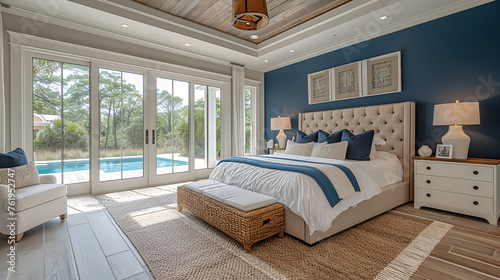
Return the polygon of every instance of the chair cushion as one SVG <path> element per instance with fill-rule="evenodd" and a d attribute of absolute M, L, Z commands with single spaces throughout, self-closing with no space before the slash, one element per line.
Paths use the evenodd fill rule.
<path fill-rule="evenodd" d="M 63 197 L 67 195 L 67 189 L 66 185 L 58 184 L 41 184 L 17 189 L 16 190 L 16 204 L 15 208 L 16 212 L 18 212 L 40 205 L 58 198 Z M 6 211 L 8 207 L 7 200 L 4 200 L 4 207 Z"/>
<path fill-rule="evenodd" d="M 227 185 L 218 181 L 212 180 L 201 180 L 203 181 L 199 181 L 191 183 L 185 184 L 184 187 L 188 188 L 194 191 L 199 193 L 203 193 L 203 191 L 214 188 L 217 188 L 222 186 L 226 186 Z"/>
<path fill-rule="evenodd" d="M 276 203 L 276 199 L 272 197 L 262 194 L 243 189 L 235 186 L 228 185 L 215 188 L 213 188 L 203 191 L 203 194 L 220 202 L 228 205 L 235 208 L 246 212 L 250 211 L 271 205 Z"/>
<path fill-rule="evenodd" d="M 24 151 L 20 148 L 18 148 L 8 153 L 0 153 L 0 168 L 10 168 L 24 165 L 28 164 L 28 161 Z"/>

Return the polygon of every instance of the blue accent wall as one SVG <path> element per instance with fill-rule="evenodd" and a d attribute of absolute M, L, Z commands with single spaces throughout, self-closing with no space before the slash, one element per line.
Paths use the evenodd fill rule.
<path fill-rule="evenodd" d="M 500 0 L 484 5 L 370 40 L 265 73 L 265 127 L 267 140 L 275 137 L 278 132 L 270 130 L 270 119 L 279 115 L 292 117 L 292 130 L 285 131 L 290 140 L 298 128 L 297 117 L 299 112 L 305 112 L 410 101 L 416 102 L 416 150 L 425 143 L 435 150 L 435 145 L 441 143 L 441 137 L 447 132 L 448 126 L 432 126 L 434 105 L 457 101 L 479 101 L 481 124 L 464 126 L 464 130 L 471 138 L 469 157 L 500 158 Z M 402 76 L 403 92 L 309 105 L 308 104 L 307 74 L 353 62 L 401 50 Z"/>

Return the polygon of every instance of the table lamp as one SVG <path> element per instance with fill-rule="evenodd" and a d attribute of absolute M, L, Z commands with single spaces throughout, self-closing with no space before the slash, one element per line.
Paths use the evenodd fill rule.
<path fill-rule="evenodd" d="M 280 130 L 278 135 L 276 136 L 276 140 L 277 138 L 279 144 L 279 148 L 281 149 L 285 148 L 287 139 L 287 137 L 283 130 L 287 129 L 291 129 L 291 126 L 290 117 L 285 117 L 281 118 L 279 115 L 278 118 L 271 118 L 271 130 Z"/>
<path fill-rule="evenodd" d="M 462 125 L 476 125 L 480 124 L 479 102 L 464 102 L 460 103 L 458 100 L 454 103 L 450 103 L 435 105 L 434 109 L 433 126 L 444 125 L 449 125 L 449 130 L 442 138 L 442 143 L 446 145 L 453 145 L 453 152 L 452 157 L 455 159 L 467 159 L 470 142 L 470 138 L 463 130 Z"/>

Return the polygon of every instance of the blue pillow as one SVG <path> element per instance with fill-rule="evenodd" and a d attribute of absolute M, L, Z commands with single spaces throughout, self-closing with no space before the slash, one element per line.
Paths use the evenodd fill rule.
<path fill-rule="evenodd" d="M 374 131 L 370 130 L 356 135 L 352 134 L 349 130 L 343 130 L 342 137 L 342 141 L 348 141 L 348 146 L 346 155 L 346 159 L 365 161 L 370 160 L 370 154 L 372 146 L 372 142 L 374 137 Z"/>
<path fill-rule="evenodd" d="M 341 142 L 343 131 L 343 130 L 331 133 L 332 134 L 329 134 L 326 132 L 320 130 L 318 134 L 318 143 L 327 142 L 328 144 Z"/>
<path fill-rule="evenodd" d="M 314 132 L 308 135 L 300 131 L 297 131 L 296 143 L 302 143 L 317 142 L 318 140 L 318 135 L 319 131 Z"/>
<path fill-rule="evenodd" d="M 28 161 L 26 156 L 24 152 L 21 148 L 18 148 L 6 154 L 0 152 L 0 168 L 9 168 L 16 167 L 28 164 Z"/>

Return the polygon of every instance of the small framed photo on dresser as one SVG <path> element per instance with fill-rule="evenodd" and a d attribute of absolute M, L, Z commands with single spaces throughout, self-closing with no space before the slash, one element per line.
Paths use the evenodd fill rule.
<path fill-rule="evenodd" d="M 453 145 L 448 145 L 438 144 L 436 150 L 436 158 L 441 158 L 452 159 Z"/>

